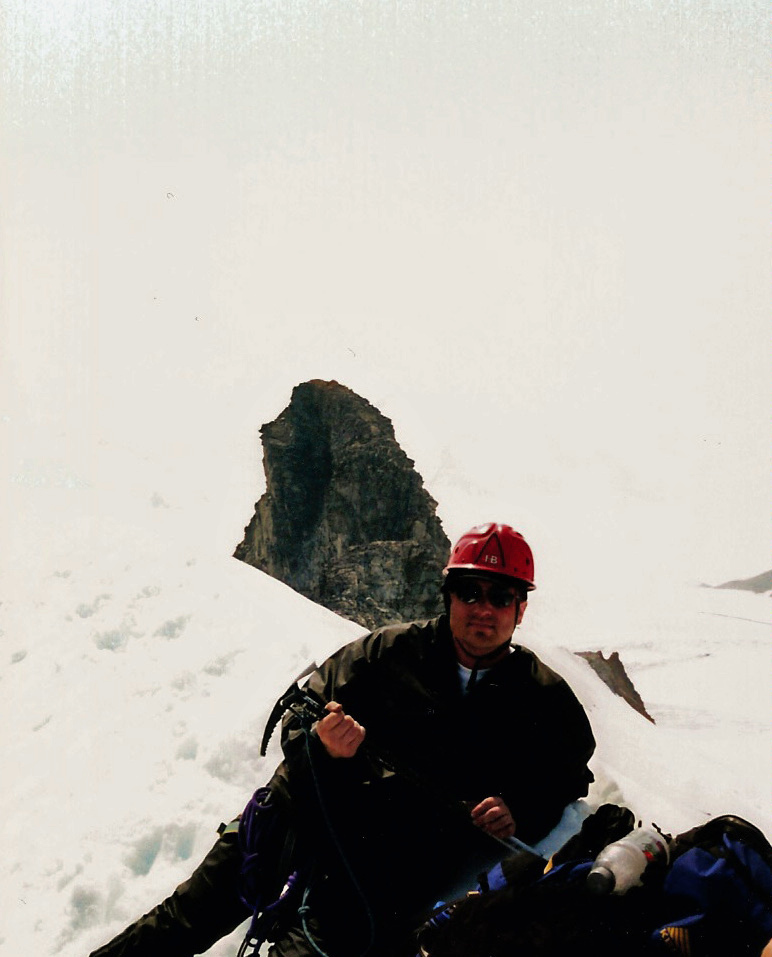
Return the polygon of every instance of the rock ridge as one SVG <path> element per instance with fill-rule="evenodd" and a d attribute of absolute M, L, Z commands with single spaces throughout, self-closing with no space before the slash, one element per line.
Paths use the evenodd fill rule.
<path fill-rule="evenodd" d="M 607 658 L 601 651 L 586 651 L 575 653 L 580 657 L 586 660 L 596 673 L 613 692 L 624 700 L 635 710 L 649 721 L 655 723 L 654 718 L 649 714 L 641 697 L 628 675 L 617 651 L 612 651 Z"/>

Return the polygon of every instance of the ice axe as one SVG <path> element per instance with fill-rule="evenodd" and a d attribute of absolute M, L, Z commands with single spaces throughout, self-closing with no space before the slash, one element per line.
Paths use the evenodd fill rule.
<path fill-rule="evenodd" d="M 324 703 L 313 692 L 299 686 L 298 681 L 312 672 L 316 666 L 311 666 L 293 682 L 284 694 L 279 698 L 271 712 L 262 739 L 260 753 L 264 757 L 271 735 L 287 710 L 296 716 L 304 730 L 310 732 L 314 724 L 328 714 Z M 442 801 L 445 805 L 462 814 L 464 819 L 471 824 L 467 805 L 463 802 L 451 797 L 411 769 L 407 769 L 398 765 L 390 758 L 363 744 L 362 749 L 370 759 L 383 768 L 401 777 L 414 786 Z M 533 848 L 514 836 L 507 838 L 499 838 L 485 831 L 481 831 L 488 837 L 512 851 L 525 851 L 532 854 L 538 854 Z"/>

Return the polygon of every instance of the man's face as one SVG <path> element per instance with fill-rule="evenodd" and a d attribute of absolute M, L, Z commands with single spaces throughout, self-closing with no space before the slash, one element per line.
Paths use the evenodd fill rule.
<path fill-rule="evenodd" d="M 463 576 L 450 585 L 450 603 L 449 612 L 451 632 L 454 638 L 457 658 L 465 667 L 473 667 L 478 657 L 490 653 L 510 639 L 516 626 L 522 619 L 527 602 L 519 602 L 519 614 L 516 588 L 505 581 L 500 582 L 471 576 Z M 493 658 L 479 663 L 483 665 L 495 663 Z M 507 648 L 503 647 L 501 657 L 507 655 Z"/>

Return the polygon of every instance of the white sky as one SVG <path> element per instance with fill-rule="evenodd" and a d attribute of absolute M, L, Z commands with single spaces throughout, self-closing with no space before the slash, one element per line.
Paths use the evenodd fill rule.
<path fill-rule="evenodd" d="M 508 519 L 534 538 L 556 583 L 613 587 L 614 577 L 683 576 L 716 582 L 769 568 L 770 459 L 768 22 L 761 2 L 590 2 L 577 5 L 498 2 L 316 3 L 35 2 L 12 0 L 5 5 L 2 68 L 2 341 L 0 389 L 6 524 L 11 556 L 30 546 L 30 523 L 18 485 L 130 485 L 174 503 L 199 501 L 201 529 L 222 550 L 236 544 L 262 486 L 256 428 L 282 410 L 294 384 L 308 378 L 338 378 L 388 414 L 436 499 L 451 537 L 480 519 Z"/>

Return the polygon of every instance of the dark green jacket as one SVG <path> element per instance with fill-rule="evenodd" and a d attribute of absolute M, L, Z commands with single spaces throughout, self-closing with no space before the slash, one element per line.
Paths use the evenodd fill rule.
<path fill-rule="evenodd" d="M 462 694 L 447 616 L 432 620 L 383 628 L 343 647 L 328 659 L 310 678 L 307 686 L 326 702 L 335 700 L 367 729 L 366 744 L 371 751 L 388 755 L 397 767 L 409 770 L 452 799 L 476 803 L 489 796 L 502 796 L 516 820 L 518 837 L 532 844 L 550 832 L 568 803 L 587 794 L 592 776 L 586 765 L 596 747 L 587 716 L 568 685 L 531 652 L 519 646 L 484 675 L 468 693 Z M 356 801 L 374 792 L 365 802 L 370 809 L 397 790 L 411 792 L 411 785 L 392 781 L 390 774 L 359 755 L 352 760 L 327 758 L 320 745 L 316 750 L 326 779 L 356 790 Z M 312 790 L 304 739 L 296 719 L 289 715 L 282 730 L 285 759 L 272 780 L 272 789 L 291 804 L 305 805 Z M 428 802 L 431 792 L 414 787 L 408 801 Z"/>

